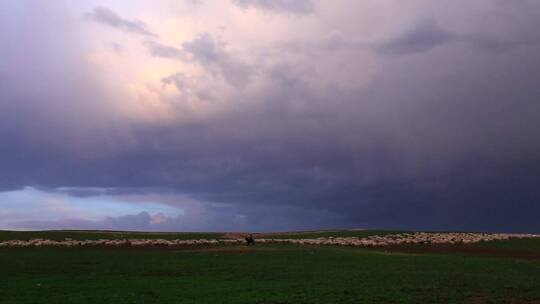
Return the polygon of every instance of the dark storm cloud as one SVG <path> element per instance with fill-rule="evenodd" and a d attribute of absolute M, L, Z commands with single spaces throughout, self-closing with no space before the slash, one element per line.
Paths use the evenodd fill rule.
<path fill-rule="evenodd" d="M 93 74 L 93 68 L 88 63 L 86 54 L 81 53 L 77 46 L 82 38 L 78 31 L 79 24 L 66 16 L 65 12 L 49 7 L 44 3 L 35 3 L 30 0 L 7 4 L 0 22 L 9 26 L 0 26 L 0 42 L 10 47 L 0 48 L 0 66 L 3 70 L 0 75 L 0 152 L 1 188 L 17 189 L 26 184 L 40 184 L 39 179 L 56 180 L 60 175 L 57 170 L 67 161 L 67 155 L 79 155 L 73 158 L 81 160 L 93 154 L 94 145 L 110 135 L 115 136 L 108 132 L 115 129 L 116 112 L 110 108 L 110 98 Z M 18 5 L 25 8 L 25 19 L 13 12 Z M 39 24 L 39 27 L 27 25 Z"/>
<path fill-rule="evenodd" d="M 274 12 L 279 13 L 304 14 L 309 14 L 315 11 L 315 3 L 311 0 L 233 0 L 234 4 L 244 9 L 252 8 Z"/>
<path fill-rule="evenodd" d="M 523 17 L 508 24 L 493 24 L 495 33 L 453 33 L 434 20 L 427 19 L 376 46 L 376 54 L 417 56 L 378 56 L 376 70 L 366 83 L 356 82 L 363 71 L 347 70 L 347 66 L 366 59 L 358 53 L 371 48 L 336 34 L 322 42 L 328 46 L 310 50 L 309 56 L 299 47 L 294 55 L 284 52 L 273 62 L 261 68 L 257 76 L 262 88 L 254 93 L 241 90 L 223 100 L 232 110 L 206 119 L 159 124 L 123 122 L 102 118 L 108 113 L 87 100 L 107 100 L 91 85 L 75 85 L 86 78 L 77 73 L 52 74 L 54 64 L 34 65 L 30 61 L 18 66 L 3 62 L 0 86 L 0 170 L 0 188 L 11 189 L 30 185 L 75 196 L 132 195 L 186 195 L 200 202 L 183 216 L 166 218 L 153 223 L 151 214 L 108 219 L 100 222 L 42 222 L 40 227 L 110 227 L 116 229 L 197 230 L 276 230 L 363 226 L 389 228 L 465 230 L 540 231 L 540 226 L 534 216 L 540 212 L 540 191 L 536 184 L 540 176 L 540 124 L 539 49 L 534 31 L 540 24 L 525 11 L 519 10 Z M 210 34 L 203 34 L 175 49 L 157 44 L 146 46 L 155 50 L 154 56 L 172 58 L 185 54 L 188 59 L 223 77 L 240 88 L 253 77 L 247 67 Z M 181 91 L 195 85 L 182 72 L 163 77 L 162 84 L 175 86 Z M 42 47 L 28 43 L 0 49 L 1 58 L 17 59 L 18 52 Z M 320 64 L 337 57 L 344 60 L 334 71 Z M 504 52 L 494 52 L 497 40 L 505 43 Z M 185 203 L 172 199 L 164 203 L 183 207 Z M 338 81 L 343 74 L 347 75 L 344 86 Z M 26 60 L 40 54 L 27 53 Z M 47 87 L 38 85 L 47 79 Z"/>
<path fill-rule="evenodd" d="M 131 20 L 125 19 L 120 16 L 110 9 L 106 7 L 101 6 L 95 8 L 90 12 L 85 14 L 85 17 L 96 22 L 115 28 L 128 32 L 145 36 L 154 37 L 158 37 L 157 35 L 149 31 L 146 24 L 139 20 Z"/>
<path fill-rule="evenodd" d="M 205 201 L 215 201 L 232 205 L 257 227 L 255 219 L 281 218 L 280 226 L 314 228 L 315 224 L 310 218 L 324 217 L 317 224 L 321 226 L 344 226 L 365 225 L 401 228 L 406 227 L 422 229 L 479 229 L 524 230 L 539 229 L 534 223 L 499 222 L 504 214 L 510 218 L 527 219 L 539 209 L 534 199 L 539 196 L 534 187 L 539 140 L 536 132 L 538 107 L 531 98 L 539 92 L 533 81 L 539 74 L 526 60 L 519 65 L 511 61 L 505 63 L 507 72 L 512 66 L 517 74 L 504 74 L 492 79 L 477 81 L 484 71 L 467 74 L 463 70 L 453 69 L 454 76 L 447 76 L 452 85 L 439 82 L 440 74 L 425 74 L 424 66 L 410 71 L 408 82 L 397 76 L 375 84 L 373 92 L 312 92 L 305 84 L 289 82 L 291 70 L 279 69 L 272 71 L 273 86 L 266 104 L 248 108 L 225 119 L 201 125 L 136 130 L 139 146 L 135 151 L 126 152 L 119 158 L 91 163 L 77 171 L 102 173 L 102 178 L 111 177 L 121 186 L 159 185 L 176 189 Z M 290 102 L 298 99 L 310 101 L 311 110 L 298 112 Z M 347 111 L 331 111 L 332 106 L 325 102 L 329 97 L 338 100 Z M 529 80 L 524 80 L 518 85 L 509 81 L 519 74 L 527 75 Z M 292 207 L 303 208 L 304 215 L 288 213 Z M 106 181 L 100 182 L 100 176 L 93 176 L 95 180 L 88 183 L 107 185 Z M 374 107 L 380 101 L 386 101 L 387 109 Z M 394 86 L 396 91 L 386 91 L 381 88 Z M 436 65 L 431 65 L 436 72 L 442 70 Z"/>

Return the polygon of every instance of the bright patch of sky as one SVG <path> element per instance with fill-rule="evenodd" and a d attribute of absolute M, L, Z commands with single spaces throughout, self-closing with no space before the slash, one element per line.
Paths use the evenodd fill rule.
<path fill-rule="evenodd" d="M 119 197 L 105 195 L 81 197 L 72 196 L 62 193 L 41 191 L 31 187 L 25 187 L 25 188 L 13 191 L 4 192 L 0 192 L 0 229 L 6 229 L 10 227 L 9 223 L 22 219 L 27 220 L 54 221 L 68 218 L 94 221 L 103 219 L 107 217 L 115 217 L 135 214 L 146 212 L 152 215 L 160 213 L 169 217 L 175 217 L 184 214 L 183 209 L 166 205 L 153 201 L 150 197 L 147 201 L 143 198 L 136 203 L 129 203 L 124 201 Z"/>

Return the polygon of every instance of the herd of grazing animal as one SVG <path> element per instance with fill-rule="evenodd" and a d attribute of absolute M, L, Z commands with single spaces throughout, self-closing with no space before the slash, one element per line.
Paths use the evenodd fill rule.
<path fill-rule="evenodd" d="M 500 240 L 507 240 L 513 238 L 535 238 L 540 237 L 540 235 L 529 234 L 473 233 L 432 233 L 419 232 L 415 233 L 407 233 L 389 234 L 381 236 L 374 235 L 361 238 L 357 237 L 330 237 L 308 238 L 289 239 L 269 238 L 256 238 L 257 243 L 283 243 L 305 245 L 319 245 L 342 246 L 365 247 L 383 247 L 410 244 L 468 244 Z M 252 235 L 248 235 L 243 239 L 239 238 L 235 239 L 204 239 L 190 240 L 140 239 L 110 239 L 88 240 L 77 240 L 67 239 L 59 241 L 44 239 L 18 240 L 12 240 L 0 242 L 0 247 L 113 247 L 156 247 L 161 246 L 172 247 L 189 246 L 212 245 L 237 245 L 242 244 L 251 245 L 255 245 L 255 239 Z"/>

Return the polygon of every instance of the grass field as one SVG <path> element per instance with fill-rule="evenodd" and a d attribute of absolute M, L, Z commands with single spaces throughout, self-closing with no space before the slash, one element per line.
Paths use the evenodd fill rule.
<path fill-rule="evenodd" d="M 0 303 L 403 303 L 540 303 L 540 240 L 525 239 L 456 246 L 415 246 L 385 249 L 373 249 L 265 244 L 252 247 L 234 246 L 164 248 L 0 248 Z M 100 239 L 100 233 L 71 232 L 45 232 L 43 238 L 72 237 L 82 233 Z M 2 238 L 11 238 L 2 232 Z"/>

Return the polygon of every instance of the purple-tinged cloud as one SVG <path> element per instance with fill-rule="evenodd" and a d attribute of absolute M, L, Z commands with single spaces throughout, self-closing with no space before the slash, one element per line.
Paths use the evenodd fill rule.
<path fill-rule="evenodd" d="M 220 77 L 233 87 L 240 88 L 245 87 L 248 83 L 254 71 L 247 63 L 228 52 L 225 47 L 225 44 L 215 39 L 208 33 L 200 33 L 193 40 L 182 43 L 181 48 L 165 45 L 153 40 L 149 40 L 144 42 L 151 56 L 161 58 L 177 60 L 187 63 L 194 63 L 202 67 L 204 70 L 212 75 Z M 164 82 L 167 83 L 170 76 L 164 77 Z"/>
<path fill-rule="evenodd" d="M 159 36 L 149 31 L 147 25 L 143 22 L 139 20 L 129 20 L 123 18 L 107 7 L 99 6 L 100 7 L 95 7 L 92 11 L 85 14 L 85 17 L 91 20 L 102 24 L 111 27 L 127 32 L 140 35 L 156 38 Z"/>
<path fill-rule="evenodd" d="M 154 38 L 155 45 L 143 45 L 144 63 L 158 80 L 152 85 L 115 82 L 105 85 L 100 80 L 108 75 L 89 66 L 81 34 L 69 31 L 76 27 L 59 26 L 54 17 L 34 10 L 33 18 L 0 18 L 0 39 L 10 47 L 0 48 L 0 189 L 14 189 L 32 186 L 51 193 L 64 192 L 72 199 L 112 197 L 140 207 L 140 201 L 132 196 L 153 196 L 154 201 L 185 210 L 186 214 L 152 217 L 160 212 L 127 212 L 98 219 L 78 218 L 87 223 L 64 225 L 69 217 L 25 224 L 29 227 L 126 227 L 155 230 L 279 230 L 330 227 L 364 227 L 460 230 L 540 231 L 536 216 L 540 211 L 538 186 L 540 141 L 539 47 L 535 30 L 540 26 L 537 10 L 517 4 L 502 8 L 490 0 L 479 3 L 474 11 L 450 10 L 432 1 L 395 2 L 393 9 L 433 10 L 432 22 L 423 19 L 410 28 L 396 30 L 384 20 L 372 23 L 373 35 L 368 38 L 358 17 L 343 17 L 330 9 L 308 19 L 257 17 L 294 23 L 295 34 L 284 38 L 262 37 L 259 43 L 246 43 L 242 36 L 224 36 L 204 30 L 173 48 Z M 114 108 L 106 88 L 124 87 L 150 88 L 156 97 L 147 101 L 149 110 L 156 102 L 168 105 L 170 119 L 162 121 L 129 120 Z M 141 35 L 134 45 L 125 44 L 126 58 L 115 55 L 114 60 L 127 60 L 126 70 L 140 62 L 127 59 L 129 51 L 141 46 L 147 35 Z M 339 11 L 362 12 L 365 2 L 350 2 Z M 170 66 L 153 69 L 154 57 L 171 58 Z M 129 107 L 137 103 L 139 95 L 122 95 Z M 37 29 L 29 25 L 30 19 L 43 25 Z M 212 98 L 185 98 L 186 93 Z M 246 63 L 252 58 L 258 59 L 256 67 Z M 298 36 L 309 43 L 295 45 Z M 509 14 L 514 18 L 495 18 L 500 14 Z M 287 39 L 289 49 L 277 45 Z M 327 14 L 334 16 L 333 20 L 321 19 Z M 0 213 L 1 222 L 10 217 Z"/>
<path fill-rule="evenodd" d="M 233 0 L 232 2 L 239 7 L 243 9 L 248 9 L 252 8 L 267 11 L 278 13 L 301 14 L 309 14 L 314 12 L 316 7 L 313 0 Z"/>
<path fill-rule="evenodd" d="M 208 33 L 202 33 L 196 37 L 191 41 L 182 43 L 182 50 L 191 56 L 191 60 L 195 61 L 212 72 L 221 74 L 226 81 L 233 86 L 238 87 L 242 87 L 246 85 L 250 78 L 252 71 L 248 65 L 226 51 L 224 44 L 216 40 Z"/>
<path fill-rule="evenodd" d="M 391 55 L 401 55 L 428 51 L 436 47 L 450 42 L 455 39 L 456 39 L 454 35 L 440 27 L 434 19 L 422 19 L 417 22 L 397 35 L 375 46 L 375 50 L 381 53 Z"/>
<path fill-rule="evenodd" d="M 186 55 L 181 49 L 171 46 L 164 45 L 160 43 L 153 40 L 149 40 L 144 42 L 145 46 L 146 45 L 151 56 L 162 58 L 174 59 L 179 60 L 187 60 Z"/>

